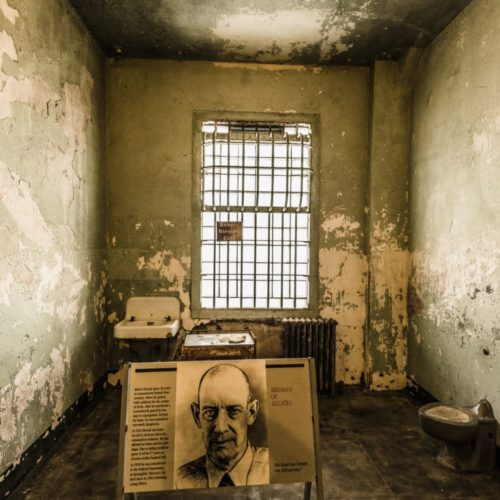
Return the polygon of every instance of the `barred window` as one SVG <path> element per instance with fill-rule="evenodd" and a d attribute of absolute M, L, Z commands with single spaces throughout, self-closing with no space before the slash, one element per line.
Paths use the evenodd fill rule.
<path fill-rule="evenodd" d="M 305 309 L 309 308 L 311 181 L 311 125 L 307 123 L 279 123 L 239 121 L 203 121 L 201 133 L 201 227 L 200 306 L 207 309 Z"/>

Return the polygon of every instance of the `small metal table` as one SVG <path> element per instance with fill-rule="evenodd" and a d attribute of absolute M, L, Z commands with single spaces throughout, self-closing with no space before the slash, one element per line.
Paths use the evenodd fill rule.
<path fill-rule="evenodd" d="M 181 348 L 181 360 L 187 360 L 235 359 L 256 358 L 256 341 L 255 337 L 250 329 L 243 329 L 235 331 L 196 331 L 187 334 Z"/>

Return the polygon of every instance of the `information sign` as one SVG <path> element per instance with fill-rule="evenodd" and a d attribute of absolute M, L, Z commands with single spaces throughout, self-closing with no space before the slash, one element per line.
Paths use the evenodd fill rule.
<path fill-rule="evenodd" d="M 318 498 L 322 498 L 321 478 L 318 451 L 319 436 L 313 359 L 245 359 L 244 360 L 143 363 L 133 363 L 126 366 L 122 405 L 118 497 L 122 499 L 124 494 L 182 489 L 209 488 L 224 486 L 246 486 L 298 482 L 317 484 Z"/>

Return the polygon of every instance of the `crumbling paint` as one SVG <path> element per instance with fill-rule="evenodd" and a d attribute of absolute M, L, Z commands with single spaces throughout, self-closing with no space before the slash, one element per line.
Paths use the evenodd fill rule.
<path fill-rule="evenodd" d="M 457 0 L 442 2 L 422 0 L 383 2 L 372 0 L 327 1 L 323 0 L 281 0 L 277 2 L 249 2 L 238 0 L 217 3 L 192 0 L 165 3 L 158 0 L 147 4 L 133 0 L 90 2 L 82 0 L 70 0 L 94 33 L 99 43 L 110 57 L 235 62 L 269 62 L 295 64 L 343 64 L 368 65 L 375 60 L 400 58 L 409 47 L 426 47 L 470 0 Z"/>
<path fill-rule="evenodd" d="M 75 401 L 105 369 L 105 357 L 103 329 L 106 267 L 103 261 L 105 246 L 103 239 L 104 206 L 103 185 L 98 179 L 103 173 L 103 144 L 99 136 L 104 129 L 103 116 L 98 108 L 103 102 L 103 60 L 93 42 L 68 6 L 55 0 L 27 5 L 18 2 L 14 10 L 6 0 L 0 0 L 0 22 L 5 17 L 0 34 L 0 220 L 0 247 L 0 342 L 3 346 L 0 365 L 0 473 L 19 461 L 22 453 L 50 426 L 57 426 L 65 409 Z M 70 373 L 82 373 L 80 377 L 70 377 Z"/>
<path fill-rule="evenodd" d="M 389 251 L 371 251 L 370 274 L 374 278 L 370 287 L 371 308 L 370 313 L 370 337 L 366 354 L 368 371 L 371 375 L 370 380 L 370 388 L 374 390 L 401 389 L 406 386 L 407 342 L 408 321 L 407 310 L 407 299 L 408 265 L 409 255 L 407 250 L 393 250 Z M 386 245 L 390 246 L 390 238 Z"/>
<path fill-rule="evenodd" d="M 0 248 L 0 259 L 2 259 L 16 253 L 19 248 L 19 244 L 16 238 L 10 229 L 6 226 L 0 226 L 0 241 L 2 241 L 2 245 Z"/>
<path fill-rule="evenodd" d="M 258 52 L 257 61 L 262 62 L 276 61 L 278 53 L 281 60 L 289 60 L 292 51 L 304 51 L 309 46 L 318 42 L 318 34 L 322 13 L 318 11 L 305 10 L 283 10 L 272 13 L 266 12 L 242 12 L 235 14 L 220 16 L 213 31 L 214 36 L 226 40 L 224 51 L 230 53 L 236 51 L 243 56 Z M 296 32 L 297 26 L 300 26 L 301 41 L 297 44 Z M 253 26 L 259 26 L 259 30 L 255 30 Z"/>
<path fill-rule="evenodd" d="M 15 24 L 16 20 L 19 15 L 19 11 L 14 8 L 8 5 L 7 0 L 0 0 L 0 10 L 4 16 L 10 23 Z"/>
<path fill-rule="evenodd" d="M 474 324 L 481 323 L 481 318 L 491 306 L 493 301 L 496 297 L 498 264 L 500 257 L 500 250 L 495 242 L 488 240 L 478 240 L 473 247 L 464 248 L 464 253 L 457 253 L 458 248 L 451 235 L 442 237 L 436 242 L 432 250 L 412 252 L 412 284 L 415 290 L 415 294 L 421 300 L 432 296 L 438 301 L 433 304 L 426 304 L 425 314 L 438 326 L 452 326 L 458 312 L 457 305 L 462 304 L 467 310 L 467 318 Z M 466 307 L 467 303 L 475 307 Z"/>
<path fill-rule="evenodd" d="M 113 386 L 117 386 L 119 384 L 123 387 L 125 369 L 125 365 L 122 364 L 118 370 L 117 371 L 108 373 L 107 380 L 108 383 Z"/>
<path fill-rule="evenodd" d="M 408 172 L 410 141 L 410 116 L 412 83 L 421 52 L 414 49 L 398 62 L 376 61 L 373 71 L 373 97 L 371 123 L 370 182 L 368 215 L 369 282 L 368 288 L 369 318 L 366 339 L 366 365 L 368 386 L 373 390 L 402 389 L 406 384 L 408 315 L 407 311 L 409 263 L 408 240 Z"/>
<path fill-rule="evenodd" d="M 218 19 L 213 31 L 214 36 L 227 40 L 223 50 L 227 55 L 236 53 L 240 56 L 248 56 L 256 54 L 256 59 L 260 62 L 270 62 L 278 60 L 287 61 L 293 58 L 294 54 L 310 51 L 314 47 L 319 53 L 319 62 L 329 60 L 332 56 L 345 52 L 354 46 L 353 35 L 356 29 L 357 20 L 369 17 L 366 8 L 370 2 L 366 2 L 359 10 L 349 11 L 349 18 L 345 15 L 340 15 L 334 10 L 325 14 L 325 10 L 315 9 L 303 9 L 287 10 L 283 9 L 272 13 L 260 11 L 251 12 L 247 11 L 228 15 L 221 15 Z M 297 41 L 296 33 L 300 31 L 300 41 Z M 253 26 L 259 26 L 259 30 L 255 30 Z"/>
<path fill-rule="evenodd" d="M 43 79 L 38 76 L 30 78 L 21 77 L 19 79 L 6 74 L 3 69 L 3 59 L 4 55 L 8 56 L 12 61 L 18 61 L 18 57 L 13 38 L 3 30 L 0 34 L 0 82 L 2 86 L 0 90 L 0 120 L 4 119 L 12 115 L 12 105 L 16 102 L 27 104 L 33 108 L 35 112 L 40 113 L 45 110 L 48 102 L 52 99 L 57 99 L 57 94 L 53 93 L 48 85 Z"/>
<path fill-rule="evenodd" d="M 500 415 L 500 394 L 498 390 L 500 343 L 500 235 L 498 230 L 500 209 L 500 103 L 498 99 L 498 58 L 500 43 L 497 21 L 500 16 L 500 4 L 492 0 L 474 2 L 446 28 L 439 39 L 425 52 L 416 80 L 413 105 L 412 178 L 411 187 L 411 287 L 409 347 L 409 374 L 415 382 L 441 400 L 461 405 L 472 405 L 484 396 L 491 402 L 495 415 Z"/>
<path fill-rule="evenodd" d="M 391 390 L 395 390 L 403 388 L 407 386 L 407 379 L 406 372 L 397 371 L 394 373 L 390 372 L 382 373 L 374 372 L 371 377 L 371 389 L 376 391 Z"/>
<path fill-rule="evenodd" d="M 324 219 L 321 225 L 323 232 L 323 243 L 327 244 L 331 237 L 336 249 L 343 249 L 351 252 L 355 252 L 362 247 L 363 234 L 360 222 L 342 213 L 338 213 L 334 212 Z"/>
<path fill-rule="evenodd" d="M 94 287 L 95 290 L 93 300 L 93 312 L 96 320 L 100 325 L 106 317 L 106 299 L 105 292 L 107 284 L 108 278 L 106 270 L 101 270 L 100 275 L 100 279 L 98 279 L 96 284 L 97 288 Z M 102 263 L 104 269 L 106 269 L 106 264 L 104 260 Z"/>
<path fill-rule="evenodd" d="M 85 151 L 87 146 L 87 137 L 86 133 L 87 123 L 91 118 L 91 94 L 94 83 L 94 80 L 86 67 L 81 67 L 80 80 L 78 85 L 71 84 L 67 82 L 64 83 L 65 105 L 63 128 L 65 134 L 71 142 L 70 147 L 79 152 Z"/>
<path fill-rule="evenodd" d="M 192 273 L 191 261 L 192 227 L 192 181 L 192 113 L 198 110 L 268 111 L 274 114 L 292 110 L 298 114 L 315 114 L 320 116 L 320 126 L 315 132 L 321 169 L 314 174 L 321 177 L 318 196 L 321 201 L 315 231 L 319 231 L 319 248 L 320 276 L 312 279 L 319 292 L 319 315 L 339 320 L 337 341 L 338 365 L 337 379 L 352 384 L 362 380 L 364 353 L 363 338 L 366 321 L 367 260 L 365 254 L 365 228 L 367 136 L 369 73 L 362 68 L 313 68 L 305 66 L 234 64 L 191 62 L 131 60 L 110 62 L 108 74 L 108 174 L 107 185 L 110 199 L 109 228 L 117 244 L 110 240 L 109 253 L 110 272 L 108 313 L 124 318 L 126 301 L 129 296 L 168 294 L 178 295 L 182 303 L 182 320 L 184 328 L 191 329 L 195 323 L 210 319 L 210 313 L 193 317 L 190 300 Z M 258 340 L 259 355 L 264 357 L 284 354 L 281 334 L 255 327 L 261 336 Z M 176 124 L 166 135 L 159 127 L 153 127 L 145 133 L 142 123 L 167 123 L 173 116 Z M 134 229 L 138 220 L 143 224 L 140 232 Z M 122 141 L 122 137 L 134 137 L 136 142 Z M 203 86 L 194 85 L 201 78 L 207 83 Z M 341 199 L 330 194 L 343 192 Z M 107 329 L 112 336 L 112 319 Z M 168 102 L 167 106 L 158 106 L 158 102 Z M 133 198 L 122 194 L 135 192 Z M 123 350 L 116 358 L 126 357 Z M 273 316 L 271 310 L 262 316 Z"/>
<path fill-rule="evenodd" d="M 147 269 L 156 271 L 160 277 L 166 280 L 167 286 L 163 287 L 157 291 L 164 292 L 178 292 L 182 305 L 181 316 L 183 327 L 190 330 L 194 325 L 190 315 L 190 296 L 185 282 L 188 270 L 190 267 L 190 257 L 183 256 L 179 259 L 175 258 L 172 251 L 167 250 L 163 250 L 148 258 L 140 257 L 137 262 L 137 268 L 140 270 Z"/>
<path fill-rule="evenodd" d="M 10 302 L 11 286 L 14 282 L 12 274 L 7 274 L 0 282 L 0 305 L 10 306 Z"/>
<path fill-rule="evenodd" d="M 319 253 L 321 294 L 320 315 L 326 318 L 334 318 L 338 323 L 337 329 L 338 335 L 337 347 L 338 355 L 336 371 L 336 379 L 349 384 L 359 383 L 364 370 L 364 344 L 363 335 L 366 319 L 366 297 L 367 275 L 368 266 L 366 256 L 341 250 L 321 248 Z"/>
<path fill-rule="evenodd" d="M 388 251 L 372 253 L 370 269 L 378 278 L 372 291 L 373 303 L 377 309 L 372 316 L 372 331 L 377 333 L 377 344 L 373 347 L 388 360 L 388 373 L 398 373 L 403 376 L 395 379 L 400 381 L 405 379 L 407 356 L 406 346 L 407 330 L 408 326 L 407 309 L 408 251 Z M 392 385 L 390 389 L 400 389 L 406 386 L 406 381 L 400 385 Z M 378 311 L 385 311 L 384 317 L 379 315 Z M 368 356 L 373 356 L 373 352 L 367 352 Z"/>
<path fill-rule="evenodd" d="M 51 267 L 45 263 L 41 266 L 40 271 L 39 282 L 35 292 L 35 301 L 38 312 L 57 317 L 64 322 L 71 322 L 77 320 L 79 311 L 82 306 L 82 295 L 89 283 L 82 275 L 79 270 L 69 263 L 64 261 L 62 255 L 56 251 L 54 257 L 55 263 Z M 61 288 L 67 289 L 63 299 L 59 295 Z"/>
<path fill-rule="evenodd" d="M 342 324 L 337 326 L 336 333 L 336 346 L 337 350 L 336 355 L 336 381 L 349 385 L 361 383 L 363 379 L 365 370 L 364 327 L 346 325 Z"/>
<path fill-rule="evenodd" d="M 0 420 L 2 424 L 0 428 L 0 438 L 7 443 L 16 438 L 15 453 L 18 458 L 29 443 L 30 436 L 25 427 L 29 427 L 28 415 L 26 411 L 31 405 L 40 409 L 50 405 L 52 409 L 52 427 L 56 426 L 59 418 L 62 414 L 64 409 L 64 402 L 63 389 L 69 368 L 70 361 L 68 348 L 64 349 L 63 344 L 51 350 L 50 357 L 50 365 L 33 371 L 31 363 L 27 363 L 17 372 L 12 387 L 4 387 L 0 395 Z"/>
<path fill-rule="evenodd" d="M 116 311 L 115 311 L 111 313 L 107 316 L 108 323 L 116 323 L 120 321 L 120 319 L 118 316 Z"/>
<path fill-rule="evenodd" d="M 298 72 L 304 72 L 309 71 L 316 75 L 322 72 L 322 66 L 310 66 L 295 64 L 272 64 L 268 63 L 264 64 L 260 63 L 247 63 L 225 62 L 214 62 L 213 65 L 218 68 L 242 70 L 241 69 L 256 71 L 264 71 L 281 72 L 285 71 Z"/>
<path fill-rule="evenodd" d="M 94 387 L 95 379 L 93 372 L 90 370 L 83 370 L 81 374 L 81 378 L 80 378 L 82 386 L 86 386 L 88 392 L 91 393 Z"/>
<path fill-rule="evenodd" d="M 30 191 L 28 182 L 19 178 L 19 176 L 11 172 L 5 163 L 0 160 L 0 199 L 3 205 L 15 222 L 18 228 L 23 234 L 28 239 L 34 244 L 38 245 L 44 248 L 51 247 L 53 236 L 36 203 L 33 199 Z"/>
<path fill-rule="evenodd" d="M 405 248 L 408 240 L 407 231 L 407 210 L 403 213 L 398 213 L 392 216 L 388 213 L 387 207 L 383 207 L 379 212 L 375 214 L 374 218 L 372 231 L 370 237 L 370 244 L 376 252 L 399 251 Z"/>

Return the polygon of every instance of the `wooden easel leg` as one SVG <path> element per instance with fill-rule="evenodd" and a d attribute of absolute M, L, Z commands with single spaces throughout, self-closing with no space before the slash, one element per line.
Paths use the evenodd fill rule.
<path fill-rule="evenodd" d="M 120 424 L 120 433 L 117 476 L 116 491 L 116 496 L 117 500 L 122 500 L 125 498 L 124 489 L 124 461 L 125 439 L 127 417 L 126 415 L 129 381 L 129 364 L 125 363 L 123 366 L 122 392 L 121 399 Z"/>
<path fill-rule="evenodd" d="M 316 500 L 324 500 L 323 490 L 322 471 L 320 448 L 319 418 L 316 383 L 316 375 L 314 359 L 310 357 L 309 361 L 311 389 L 311 398 L 313 410 L 314 432 L 314 444 L 316 468 Z M 306 488 L 309 487 L 309 493 L 308 500 L 310 497 L 312 483 L 306 483 Z"/>
<path fill-rule="evenodd" d="M 311 482 L 306 482 L 304 485 L 304 500 L 310 500 L 311 496 L 312 484 Z"/>

